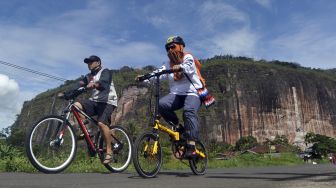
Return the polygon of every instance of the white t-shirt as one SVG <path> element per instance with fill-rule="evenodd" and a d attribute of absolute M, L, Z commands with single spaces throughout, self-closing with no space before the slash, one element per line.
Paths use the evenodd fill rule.
<path fill-rule="evenodd" d="M 187 74 L 190 79 L 193 83 L 194 84 L 191 83 L 185 75 L 183 75 L 181 79 L 175 81 L 174 78 L 174 73 L 163 75 L 159 78 L 162 79 L 168 79 L 169 83 L 170 91 L 171 94 L 182 95 L 193 95 L 198 96 L 196 89 L 202 88 L 203 87 L 201 82 L 199 76 L 197 75 L 195 62 L 193 56 L 190 54 L 186 54 L 183 58 L 183 63 L 180 64 L 184 73 Z M 169 62 L 162 66 L 161 70 L 171 69 L 170 68 Z"/>

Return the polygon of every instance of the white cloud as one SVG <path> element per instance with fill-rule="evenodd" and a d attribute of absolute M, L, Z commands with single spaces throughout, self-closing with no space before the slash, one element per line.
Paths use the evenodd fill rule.
<path fill-rule="evenodd" d="M 15 80 L 11 79 L 6 75 L 0 74 L 0 99 L 1 97 L 0 104 L 1 106 L 6 108 L 9 109 L 13 108 L 13 100 L 16 99 L 17 96 L 19 92 L 19 86 L 17 82 Z"/>
<path fill-rule="evenodd" d="M 288 61 L 293 61 L 302 64 L 307 67 L 320 68 L 336 68 L 335 57 L 336 41 L 336 37 L 333 33 L 329 34 L 320 30 L 321 26 L 318 24 L 308 23 L 310 24 L 303 24 L 298 31 L 294 31 L 286 33 L 276 38 L 270 42 L 270 51 L 273 51 L 272 55 L 274 59 L 280 59 Z"/>
<path fill-rule="evenodd" d="M 165 60 L 161 53 L 160 54 L 160 49 L 156 46 L 150 43 L 144 42 L 131 42 L 121 45 L 110 45 L 110 47 L 107 47 L 103 52 L 105 61 L 110 68 L 115 68 L 127 65 L 127 66 L 136 67 L 142 67 L 145 65 L 159 65 Z"/>
<path fill-rule="evenodd" d="M 202 4 L 201 8 L 199 11 L 201 18 L 202 28 L 212 30 L 217 26 L 221 26 L 218 28 L 222 28 L 225 23 L 230 23 L 235 22 L 244 23 L 248 22 L 248 17 L 241 11 L 232 6 L 225 3 L 221 2 L 206 1 L 206 2 Z"/>
<path fill-rule="evenodd" d="M 19 86 L 17 82 L 15 80 L 11 79 L 6 75 L 0 74 L 0 125 L 0 129 L 9 126 L 12 122 L 14 117 L 12 117 L 20 111 L 18 101 L 19 91 Z"/>
<path fill-rule="evenodd" d="M 258 38 L 257 35 L 246 29 L 242 29 L 231 33 L 223 33 L 216 36 L 211 39 L 210 43 L 211 44 L 207 46 L 211 46 L 213 47 L 209 49 L 210 57 L 214 55 L 226 54 L 230 54 L 238 56 L 250 56 L 254 54 L 257 41 Z"/>
<path fill-rule="evenodd" d="M 272 8 L 271 7 L 271 0 L 255 0 L 258 4 L 268 9 Z"/>
<path fill-rule="evenodd" d="M 147 21 L 156 27 L 158 27 L 158 28 L 162 26 L 163 25 L 169 25 L 169 21 L 165 18 L 163 16 L 155 15 L 153 16 L 148 16 L 146 19 Z"/>

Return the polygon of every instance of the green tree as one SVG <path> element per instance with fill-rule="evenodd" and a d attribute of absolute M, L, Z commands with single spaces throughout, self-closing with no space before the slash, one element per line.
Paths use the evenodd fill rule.
<path fill-rule="evenodd" d="M 13 128 L 15 129 L 11 130 L 11 134 L 7 139 L 8 143 L 11 145 L 18 147 L 22 147 L 24 146 L 25 134 L 24 130 L 17 128 Z"/>
<path fill-rule="evenodd" d="M 328 153 L 336 153 L 336 140 L 333 138 L 323 135 L 311 133 L 307 133 L 307 134 L 305 137 L 305 142 L 308 143 L 313 143 L 312 150 L 314 157 L 319 158 L 323 156 L 325 156 L 326 157 Z"/>

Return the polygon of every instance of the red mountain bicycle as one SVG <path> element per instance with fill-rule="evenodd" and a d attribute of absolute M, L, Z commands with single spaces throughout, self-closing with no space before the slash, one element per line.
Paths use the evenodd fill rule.
<path fill-rule="evenodd" d="M 103 162 L 106 149 L 104 140 L 99 131 L 98 131 L 94 137 L 90 136 L 86 127 L 82 121 L 79 114 L 81 114 L 86 117 L 86 119 L 98 126 L 98 122 L 74 105 L 75 98 L 86 91 L 86 88 L 81 87 L 73 91 L 72 91 L 58 97 L 68 100 L 69 104 L 64 109 L 61 116 L 52 115 L 44 117 L 37 122 L 29 131 L 26 137 L 26 152 L 29 160 L 35 168 L 44 173 L 58 173 L 66 169 L 71 163 L 75 157 L 77 148 L 77 141 L 73 125 L 70 123 L 69 118 L 72 113 L 84 135 L 88 147 L 89 153 L 92 158 L 98 154 L 101 161 Z M 105 167 L 112 172 L 122 172 L 129 166 L 132 156 L 132 142 L 125 129 L 120 126 L 111 126 L 110 130 L 112 137 L 113 162 L 108 164 L 104 164 Z"/>

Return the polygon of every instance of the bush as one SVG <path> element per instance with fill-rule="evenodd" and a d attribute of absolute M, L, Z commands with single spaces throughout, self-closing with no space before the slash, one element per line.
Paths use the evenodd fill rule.
<path fill-rule="evenodd" d="M 234 149 L 235 148 L 231 145 L 227 143 L 223 142 L 218 142 L 215 140 L 211 140 L 209 144 L 207 145 L 207 149 L 210 156 L 211 157 L 216 156 L 216 154 L 221 153 L 230 152 L 228 151 L 233 151 Z"/>
<path fill-rule="evenodd" d="M 239 139 L 236 143 L 236 150 L 240 151 L 244 151 L 252 148 L 256 146 L 257 145 L 257 141 L 255 137 L 251 136 L 246 136 L 248 137 L 243 137 Z"/>
<path fill-rule="evenodd" d="M 266 139 L 266 141 L 262 144 L 267 145 L 278 145 L 289 146 L 289 142 L 287 137 L 284 135 L 276 135 L 274 139 L 275 140 Z"/>

